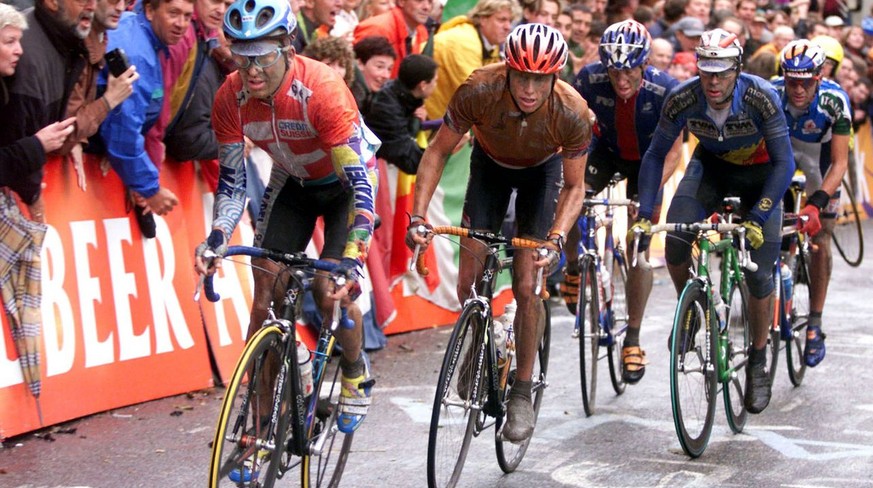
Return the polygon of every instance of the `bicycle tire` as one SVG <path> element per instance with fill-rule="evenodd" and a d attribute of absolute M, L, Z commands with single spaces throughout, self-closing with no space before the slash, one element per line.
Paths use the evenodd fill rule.
<path fill-rule="evenodd" d="M 303 456 L 303 464 L 301 470 L 301 484 L 303 488 L 316 487 L 334 488 L 339 486 L 349 455 L 354 437 L 354 432 L 347 434 L 339 431 L 336 420 L 339 412 L 339 397 L 341 385 L 340 378 L 340 368 L 336 367 L 330 377 L 330 381 L 326 381 L 327 374 L 323 374 L 319 384 L 314 385 L 314 391 L 318 392 L 311 430 L 308 435 L 309 442 L 314 448 L 321 444 L 321 451 Z"/>
<path fill-rule="evenodd" d="M 551 324 L 549 303 L 544 300 L 542 304 L 544 311 L 544 322 L 542 336 L 538 345 L 536 358 L 533 367 L 532 399 L 535 424 L 539 413 L 544 393 L 547 383 L 546 379 L 547 375 L 550 346 Z M 504 473 L 510 473 L 516 470 L 523 458 L 529 446 L 532 436 L 519 444 L 515 444 L 503 439 L 498 434 L 506 416 L 502 416 L 497 419 L 495 427 L 496 454 L 499 466 Z M 508 380 L 503 390 L 504 408 L 512 385 Z M 501 411 L 506 412 L 505 408 Z"/>
<path fill-rule="evenodd" d="M 745 366 L 748 360 L 748 352 L 751 342 L 751 330 L 748 304 L 749 293 L 745 280 L 733 284 L 725 301 L 730 306 L 727 321 L 725 358 L 728 369 L 733 369 L 733 374 L 729 374 L 723 385 L 723 396 L 726 415 L 729 426 L 734 433 L 741 433 L 746 423 L 748 414 L 744 405 L 746 374 Z M 777 342 L 776 348 L 780 347 Z"/>
<path fill-rule="evenodd" d="M 715 396 L 717 392 L 717 382 L 711 358 L 715 357 L 716 328 L 706 323 L 709 312 L 708 299 L 701 282 L 696 280 L 688 284 L 682 292 L 675 316 L 671 341 L 670 378 L 671 403 L 675 429 L 682 448 L 692 458 L 699 457 L 706 449 L 713 426 L 715 409 Z"/>
<path fill-rule="evenodd" d="M 610 336 L 607 343 L 607 352 L 609 363 L 609 369 L 611 382 L 616 395 L 622 395 L 627 386 L 623 378 L 623 365 L 621 356 L 628 319 L 626 287 L 627 283 L 627 265 L 619 250 L 615 250 L 606 258 L 607 269 L 610 273 L 612 289 L 611 299 L 606 308 L 609 324 L 608 328 Z"/>
<path fill-rule="evenodd" d="M 471 440 L 476 430 L 477 417 L 484 407 L 487 396 L 485 389 L 485 365 L 486 341 L 482 335 L 487 324 L 483 323 L 486 312 L 479 303 L 471 302 L 463 310 L 453 330 L 446 349 L 434 398 L 428 438 L 427 473 L 429 488 L 453 487 L 459 481 Z"/>
<path fill-rule="evenodd" d="M 595 411 L 597 372 L 597 365 L 599 357 L 600 327 L 599 284 L 594 261 L 590 256 L 584 256 L 580 264 L 580 285 L 578 299 L 578 311 L 576 317 L 579 333 L 579 356 L 580 378 L 584 413 L 590 417 Z"/>
<path fill-rule="evenodd" d="M 832 240 L 843 259 L 852 267 L 859 267 L 863 259 L 863 234 L 858 206 L 854 194 L 846 180 L 843 180 L 841 189 L 844 196 L 841 201 L 832 235 Z"/>
<path fill-rule="evenodd" d="M 810 306 L 810 293 L 809 256 L 804 250 L 796 254 L 791 264 L 792 274 L 792 289 L 789 315 L 791 326 L 791 333 L 786 346 L 786 357 L 790 381 L 795 386 L 801 386 L 807 367 L 804 356 L 804 349 L 806 337 L 806 328 L 809 322 Z"/>
<path fill-rule="evenodd" d="M 213 442 L 209 478 L 209 486 L 214 488 L 226 486 L 241 487 L 272 487 L 275 483 L 284 449 L 290 415 L 279 415 L 275 424 L 269 419 L 275 392 L 281 392 L 283 400 L 280 409 L 286 412 L 290 412 L 292 395 L 284 394 L 289 384 L 281 388 L 274 388 L 263 378 L 273 377 L 283 361 L 285 332 L 275 326 L 269 326 L 261 329 L 248 341 L 234 371 L 225 393 Z M 259 399 L 269 398 L 270 403 L 265 409 Z M 248 461 L 253 469 L 245 466 Z"/>

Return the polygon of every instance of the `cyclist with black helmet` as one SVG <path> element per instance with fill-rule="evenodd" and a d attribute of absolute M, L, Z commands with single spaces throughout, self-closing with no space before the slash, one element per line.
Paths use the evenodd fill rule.
<path fill-rule="evenodd" d="M 587 65 L 577 74 L 574 85 L 596 116 L 594 134 L 585 175 L 585 188 L 598 194 L 608 185 L 614 174 L 619 173 L 627 180 L 627 195 L 633 199 L 637 197 L 640 161 L 651 141 L 665 98 L 678 83 L 673 77 L 648 65 L 651 43 L 651 37 L 645 26 L 633 20 L 626 20 L 611 25 L 603 32 L 599 47 L 600 61 Z M 652 270 L 645 258 L 640 258 L 636 266 L 628 268 L 628 326 L 622 350 L 622 379 L 629 384 L 636 384 L 645 374 L 645 352 L 640 346 L 639 335 L 642 318 L 652 286 L 653 276 Z M 577 259 L 580 236 L 578 226 L 572 226 L 564 251 L 567 259 L 561 291 L 570 311 L 575 314 L 580 278 Z M 665 175 L 669 176 L 679 161 L 682 139 L 677 138 L 665 165 Z M 629 217 L 632 222 L 635 212 L 629 208 Z"/>
<path fill-rule="evenodd" d="M 348 278 L 346 286 L 335 290 L 328 277 L 318 276 L 313 287 L 315 299 L 324 316 L 329 317 L 335 300 L 341 300 L 354 324 L 353 330 L 340 327 L 336 334 L 342 349 L 342 387 L 338 428 L 348 434 L 358 427 L 369 409 L 372 381 L 362 353 L 362 315 L 352 300 L 361 292 L 356 283 L 362 270 L 374 224 L 374 201 L 377 183 L 373 142 L 379 141 L 365 131 L 353 97 L 342 78 L 325 64 L 297 55 L 291 44 L 298 24 L 287 0 L 236 0 L 225 13 L 224 30 L 238 71 L 228 76 L 216 95 L 212 123 L 219 143 L 220 181 L 215 196 L 213 230 L 195 252 L 196 269 L 203 274 L 215 272 L 221 261 L 202 258 L 207 249 L 222 255 L 244 209 L 246 194 L 246 175 L 244 159 L 244 137 L 248 137 L 274 159 L 269 183 L 262 200 L 253 245 L 288 252 L 305 251 L 318 217 L 324 219 L 324 244 L 320 257 L 340 263 L 336 272 Z M 263 259 L 253 259 L 255 293 L 248 333 L 249 337 L 259 328 L 274 297 L 276 264 Z"/>
<path fill-rule="evenodd" d="M 574 223 L 584 196 L 583 177 L 591 135 L 591 127 L 587 104 L 570 85 L 557 78 L 567 59 L 567 46 L 558 30 L 541 24 L 531 23 L 518 26 L 509 35 L 506 42 L 506 61 L 477 69 L 455 92 L 448 105 L 444 123 L 423 155 L 416 180 L 413 214 L 407 240 L 409 247 L 428 244 L 415 228 L 426 223 L 425 215 L 449 155 L 468 130 L 474 133 L 471 167 L 461 222 L 463 227 L 500 231 L 513 188 L 517 189 L 516 210 L 519 236 L 551 240 L 557 250 L 562 247 L 567 232 Z M 546 258 L 539 258 L 532 250 L 516 250 L 513 264 L 513 292 L 518 304 L 514 327 L 517 339 L 518 368 L 509 398 L 507 421 L 503 429 L 504 438 L 518 443 L 530 437 L 535 421 L 531 398 L 531 375 L 538 342 L 538 326 L 544 316 L 541 301 L 534 293 L 537 268 L 555 265 L 559 256 L 554 251 Z M 458 298 L 463 303 L 481 268 L 485 251 L 463 239 L 459 270 Z"/>
<path fill-rule="evenodd" d="M 699 141 L 670 205 L 666 219 L 672 223 L 688 223 L 701 221 L 719 208 L 724 196 L 740 196 L 746 237 L 752 249 L 751 258 L 758 266 L 757 271 L 745 273 L 749 291 L 749 313 L 753 337 L 745 372 L 745 408 L 752 413 L 759 413 L 768 406 L 771 394 L 771 383 L 767 369 L 765 348 L 768 340 L 774 284 L 772 270 L 781 242 L 781 200 L 790 183 L 795 168 L 786 120 L 778 94 L 766 80 L 741 72 L 742 49 L 735 35 L 719 28 L 704 33 L 696 50 L 699 75 L 679 85 L 667 99 L 651 145 L 643 157 L 640 173 L 640 215 L 628 234 L 631 240 L 637 228 L 648 234 L 662 174 L 664 157 L 683 128 L 687 127 Z M 692 235 L 671 232 L 666 241 L 666 258 L 669 272 L 678 293 L 682 289 L 690 274 Z M 645 249 L 647 241 L 639 244 Z"/>
<path fill-rule="evenodd" d="M 849 148 L 852 130 L 851 107 L 848 96 L 835 82 L 823 78 L 822 72 L 827 56 L 822 46 L 813 41 L 797 40 L 787 45 L 779 56 L 784 78 L 776 78 L 772 83 L 781 95 L 782 107 L 786 116 L 796 164 L 806 177 L 807 203 L 800 213 L 807 216 L 803 230 L 813 237 L 814 244 L 810 266 L 810 314 L 804 353 L 806 364 L 813 367 L 819 364 L 825 357 L 825 334 L 821 331 L 822 315 L 831 273 L 832 260 L 831 237 L 835 224 L 836 211 L 839 206 L 840 186 L 849 164 Z"/>

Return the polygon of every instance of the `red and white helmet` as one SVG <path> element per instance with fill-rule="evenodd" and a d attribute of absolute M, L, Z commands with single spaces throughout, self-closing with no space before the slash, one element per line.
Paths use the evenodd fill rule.
<path fill-rule="evenodd" d="M 530 23 L 517 26 L 508 36 L 506 42 L 506 65 L 518 71 L 541 74 L 553 74 L 559 72 L 564 66 L 568 58 L 568 47 L 560 32 L 552 27 L 537 23 Z"/>

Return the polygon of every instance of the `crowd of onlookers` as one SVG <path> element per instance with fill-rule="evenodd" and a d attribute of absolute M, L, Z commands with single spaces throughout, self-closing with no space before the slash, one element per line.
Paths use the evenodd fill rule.
<path fill-rule="evenodd" d="M 694 50 L 703 31 L 717 26 L 737 34 L 744 48 L 744 70 L 766 78 L 777 76 L 779 51 L 794 38 L 830 36 L 834 42 L 825 42 L 829 55 L 841 64 L 833 75 L 851 97 L 856 125 L 866 119 L 873 69 L 873 17 L 864 17 L 856 26 L 841 1 L 826 0 L 578 0 L 566 5 L 562 0 L 479 0 L 465 16 L 444 19 L 445 0 L 289 0 L 299 20 L 295 51 L 327 63 L 343 74 L 369 127 L 384 141 L 379 156 L 409 173 L 415 173 L 422 151 L 415 137 L 419 130 L 436 127 L 454 89 L 476 68 L 501 59 L 500 46 L 515 23 L 543 22 L 561 30 L 570 48 L 570 58 L 560 77 L 571 83 L 582 66 L 598 60 L 598 42 L 606 26 L 630 17 L 646 25 L 653 38 L 649 63 L 682 81 L 696 75 Z M 152 213 L 165 214 L 179 202 L 171 190 L 160 187 L 159 172 L 165 161 L 198 161 L 203 174 L 213 186 L 217 180 L 218 146 L 210 126 L 212 96 L 233 67 L 222 31 L 223 15 L 231 0 L 143 0 L 131 5 L 122 0 L 11 0 L 16 9 L 27 12 L 25 25 L 8 21 L 12 13 L 4 10 L 3 32 L 18 30 L 24 53 L 3 54 L 16 62 L 4 71 L 2 100 L 7 119 L 0 131 L 0 148 L 16 145 L 14 162 L 4 161 L 4 183 L 30 205 L 39 205 L 41 170 L 47 153 L 63 156 L 78 170 L 79 184 L 84 190 L 83 153 L 97 153 L 118 173 L 128 190 L 127 199 L 146 238 L 155 235 Z M 113 74 L 106 68 L 105 53 L 121 47 L 133 68 Z M 70 132 L 59 148 L 46 134 L 50 130 Z"/>

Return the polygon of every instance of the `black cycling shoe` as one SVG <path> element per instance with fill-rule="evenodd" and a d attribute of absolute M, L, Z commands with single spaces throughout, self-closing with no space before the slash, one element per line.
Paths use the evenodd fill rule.
<path fill-rule="evenodd" d="M 771 387 L 772 385 L 766 362 L 756 364 L 749 361 L 746 366 L 746 376 L 744 402 L 745 407 L 747 411 L 753 414 L 759 413 L 766 409 L 771 399 Z"/>
<path fill-rule="evenodd" d="M 136 220 L 143 237 L 148 239 L 155 238 L 156 234 L 156 226 L 153 214 L 151 213 L 144 214 L 145 208 L 135 204 L 133 207 Z"/>

